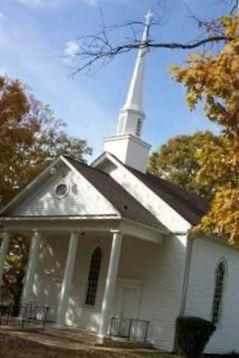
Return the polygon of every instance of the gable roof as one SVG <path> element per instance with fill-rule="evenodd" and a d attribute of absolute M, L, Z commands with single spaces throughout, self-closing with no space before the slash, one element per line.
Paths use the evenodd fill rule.
<path fill-rule="evenodd" d="M 191 224 L 194 225 L 198 224 L 200 220 L 207 212 L 209 208 L 209 202 L 205 199 L 199 197 L 188 192 L 177 185 L 162 178 L 147 172 L 145 174 L 131 167 L 124 165 L 131 172 L 141 181 L 147 186 L 158 196 L 162 199 L 183 217 Z"/>
<path fill-rule="evenodd" d="M 117 209 L 124 218 L 138 222 L 154 228 L 158 228 L 162 227 L 158 220 L 134 198 L 119 184 L 108 174 L 104 172 L 73 159 L 69 157 L 65 156 L 66 160 L 68 160 L 72 166 L 90 182 L 95 188 L 99 190 L 102 195 Z"/>
<path fill-rule="evenodd" d="M 179 186 L 160 177 L 150 173 L 149 172 L 143 173 L 131 167 L 126 165 L 122 162 L 113 154 L 108 152 L 104 152 L 100 157 L 93 162 L 93 165 L 97 164 L 97 162 L 101 162 L 108 155 L 110 156 L 118 162 L 128 170 L 139 180 L 155 193 L 158 197 L 162 199 L 180 215 L 192 225 L 198 224 L 201 218 L 206 214 L 209 209 L 210 204 L 207 200 L 193 194 L 183 189 Z"/>

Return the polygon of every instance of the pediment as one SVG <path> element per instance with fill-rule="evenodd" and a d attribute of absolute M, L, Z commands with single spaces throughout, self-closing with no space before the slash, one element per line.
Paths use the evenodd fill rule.
<path fill-rule="evenodd" d="M 87 179 L 68 164 L 66 159 L 62 157 L 62 160 L 58 160 L 45 171 L 44 175 L 41 175 L 37 178 L 21 193 L 18 196 L 3 212 L 3 216 L 18 217 L 27 217 L 62 216 L 93 215 L 118 215 L 117 211 L 112 205 Z"/>

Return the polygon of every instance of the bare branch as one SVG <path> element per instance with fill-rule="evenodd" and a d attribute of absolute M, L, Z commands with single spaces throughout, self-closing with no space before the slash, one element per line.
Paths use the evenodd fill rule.
<path fill-rule="evenodd" d="M 219 18 L 214 18 L 209 20 L 201 18 L 198 15 L 194 14 L 190 7 L 185 3 L 184 6 L 190 17 L 196 24 L 200 29 L 204 30 L 205 33 L 210 33 L 211 37 L 213 35 L 223 35 L 223 27 Z"/>
<path fill-rule="evenodd" d="M 235 12 L 239 10 L 239 0 L 232 0 L 230 1 L 232 6 L 230 12 L 230 14 L 234 14 Z"/>
<path fill-rule="evenodd" d="M 153 22 L 149 25 L 149 37 L 147 41 L 143 43 L 139 37 L 139 32 L 141 35 L 144 22 L 134 21 L 128 21 L 118 25 L 107 26 L 103 15 L 103 11 L 100 8 L 101 27 L 99 32 L 94 35 L 79 37 L 79 51 L 76 57 L 76 68 L 73 73 L 73 76 L 85 70 L 89 73 L 94 65 L 96 65 L 101 68 L 113 60 L 117 56 L 140 48 L 155 49 L 184 50 L 190 50 L 204 46 L 218 44 L 224 44 L 235 39 L 226 36 L 223 29 L 220 19 L 214 19 L 210 21 L 200 19 L 191 12 L 189 8 L 187 9 L 193 19 L 203 31 L 203 32 L 199 38 L 186 42 L 174 41 L 176 42 L 160 42 L 155 40 L 151 35 L 152 28 L 161 25 L 161 20 L 159 15 L 154 17 L 158 20 Z M 119 36 L 118 31 L 130 29 L 131 36 L 126 37 L 125 33 L 122 42 L 117 42 L 114 36 L 116 32 L 117 40 Z M 233 0 L 232 2 L 233 6 L 232 11 L 239 4 L 239 0 Z"/>
<path fill-rule="evenodd" d="M 95 43 L 93 37 L 91 43 L 86 46 L 82 46 L 80 50 L 79 60 L 84 63 L 76 69 L 73 74 L 74 75 L 88 68 L 89 69 L 93 64 L 100 63 L 101 67 L 105 65 L 105 62 L 109 63 L 115 56 L 123 54 L 128 52 L 132 50 L 136 50 L 141 48 L 156 49 L 162 48 L 167 49 L 173 50 L 177 49 L 182 50 L 188 50 L 196 48 L 208 44 L 212 44 L 222 42 L 226 42 L 234 39 L 221 35 L 216 36 L 210 36 L 206 38 L 199 40 L 192 41 L 187 43 L 175 42 L 157 42 L 149 41 L 142 43 L 138 40 L 120 45 L 116 46 L 112 46 L 104 37 L 95 39 L 99 43 Z"/>

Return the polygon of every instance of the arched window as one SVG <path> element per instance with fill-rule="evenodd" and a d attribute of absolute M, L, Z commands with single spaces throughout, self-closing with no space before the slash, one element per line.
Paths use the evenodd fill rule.
<path fill-rule="evenodd" d="M 213 301 L 212 314 L 212 321 L 215 325 L 219 322 L 222 306 L 223 291 L 224 287 L 225 271 L 225 262 L 221 261 L 218 265 L 216 270 L 215 285 Z"/>
<path fill-rule="evenodd" d="M 99 276 L 101 263 L 102 253 L 100 247 L 97 247 L 92 254 L 91 259 L 90 268 L 88 278 L 88 283 L 85 304 L 88 305 L 94 306 L 95 304 L 97 291 Z"/>
<path fill-rule="evenodd" d="M 136 135 L 139 136 L 140 136 L 141 132 L 141 129 L 142 123 L 141 119 L 138 119 L 137 124 L 136 131 Z"/>

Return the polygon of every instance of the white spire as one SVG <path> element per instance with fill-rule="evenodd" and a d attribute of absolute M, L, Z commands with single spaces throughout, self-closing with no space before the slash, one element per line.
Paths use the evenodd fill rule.
<path fill-rule="evenodd" d="M 142 140 L 141 137 L 143 123 L 145 116 L 142 105 L 143 99 L 143 82 L 145 62 L 145 56 L 148 51 L 147 46 L 150 25 L 153 14 L 150 10 L 145 17 L 146 18 L 144 30 L 134 70 L 125 104 L 120 111 L 118 119 L 117 131 L 116 135 L 105 139 L 104 150 L 113 154 L 124 163 L 145 173 L 147 169 L 148 155 L 151 146 Z"/>
<path fill-rule="evenodd" d="M 117 135 L 130 134 L 137 137 L 141 136 L 143 121 L 145 116 L 143 110 L 143 84 L 144 74 L 145 60 L 145 56 L 148 51 L 147 45 L 150 24 L 152 19 L 153 13 L 149 10 L 146 15 L 145 26 L 140 46 L 129 89 L 126 101 L 123 107 L 120 111 L 118 120 L 117 131 Z"/>
<path fill-rule="evenodd" d="M 153 15 L 153 13 L 150 9 L 145 16 L 146 21 L 145 22 L 145 26 L 141 42 L 142 47 L 139 50 L 134 70 L 129 89 L 126 101 L 123 109 L 130 109 L 138 111 L 143 112 L 143 84 L 144 74 L 145 60 L 145 56 L 148 51 L 148 47 L 144 45 L 147 43 L 148 39 L 149 28 Z"/>

